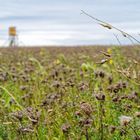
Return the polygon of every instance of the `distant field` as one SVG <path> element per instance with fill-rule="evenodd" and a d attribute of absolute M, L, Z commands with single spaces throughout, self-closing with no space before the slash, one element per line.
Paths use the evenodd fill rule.
<path fill-rule="evenodd" d="M 79 140 L 140 140 L 140 47 L 127 46 L 126 47 L 95 46 L 91 47 L 51 47 L 13 48 L 1 48 L 0 51 L 0 140 Z"/>

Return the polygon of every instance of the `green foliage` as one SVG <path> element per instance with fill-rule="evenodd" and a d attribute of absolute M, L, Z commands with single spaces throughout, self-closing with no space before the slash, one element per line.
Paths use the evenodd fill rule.
<path fill-rule="evenodd" d="M 119 140 L 124 139 L 128 140 L 137 139 L 140 137 L 139 125 L 140 109 L 140 78 L 139 71 L 140 67 L 139 63 L 140 58 L 138 54 L 139 49 L 123 48 L 116 47 L 108 48 L 96 48 L 72 48 L 68 50 L 65 48 L 59 50 L 51 49 L 39 48 L 28 50 L 29 49 L 11 51 L 5 50 L 1 50 L 0 61 L 1 65 L 0 74 L 0 139 L 4 140 L 8 139 L 33 140 L 66 140 L 70 139 L 75 140 L 79 139 L 84 140 L 92 139 L 97 140 Z M 132 57 L 130 57 L 130 51 Z"/>
<path fill-rule="evenodd" d="M 8 134 L 5 126 L 1 124 L 0 125 L 0 140 L 8 140 Z"/>

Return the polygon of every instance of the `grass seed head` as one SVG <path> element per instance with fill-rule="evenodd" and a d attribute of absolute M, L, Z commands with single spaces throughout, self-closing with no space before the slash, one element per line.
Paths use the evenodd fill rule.
<path fill-rule="evenodd" d="M 135 112 L 135 116 L 139 118 L 140 118 L 140 112 Z"/>
<path fill-rule="evenodd" d="M 105 94 L 101 93 L 99 93 L 95 95 L 96 99 L 100 101 L 105 101 Z"/>
<path fill-rule="evenodd" d="M 62 125 L 61 129 L 63 132 L 64 133 L 68 133 L 71 127 L 69 123 L 66 123 Z"/>
<path fill-rule="evenodd" d="M 92 111 L 93 111 L 91 105 L 88 103 L 82 102 L 80 106 L 81 110 L 87 115 L 91 115 Z"/>
<path fill-rule="evenodd" d="M 111 126 L 109 127 L 109 131 L 112 135 L 115 131 L 116 129 L 116 126 Z"/>

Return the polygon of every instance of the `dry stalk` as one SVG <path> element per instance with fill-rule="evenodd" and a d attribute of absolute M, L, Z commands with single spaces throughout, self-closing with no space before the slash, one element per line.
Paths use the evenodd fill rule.
<path fill-rule="evenodd" d="M 123 31 L 120 29 L 114 26 L 109 23 L 106 22 L 94 17 L 86 12 L 82 10 L 81 9 L 82 13 L 80 14 L 83 14 L 91 18 L 95 21 L 97 21 L 95 22 L 105 28 L 110 29 L 108 30 L 114 29 L 120 32 L 123 36 L 124 37 L 129 38 L 127 39 L 131 40 L 131 43 L 133 39 L 134 40 L 139 44 L 140 44 L 140 41 L 138 40 L 134 37 L 128 33 L 124 31 Z"/>

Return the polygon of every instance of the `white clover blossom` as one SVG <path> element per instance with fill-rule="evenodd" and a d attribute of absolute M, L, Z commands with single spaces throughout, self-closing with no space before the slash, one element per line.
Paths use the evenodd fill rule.
<path fill-rule="evenodd" d="M 133 118 L 129 116 L 120 116 L 119 119 L 120 119 L 120 123 L 122 126 L 126 126 L 127 125 L 131 122 Z"/>

